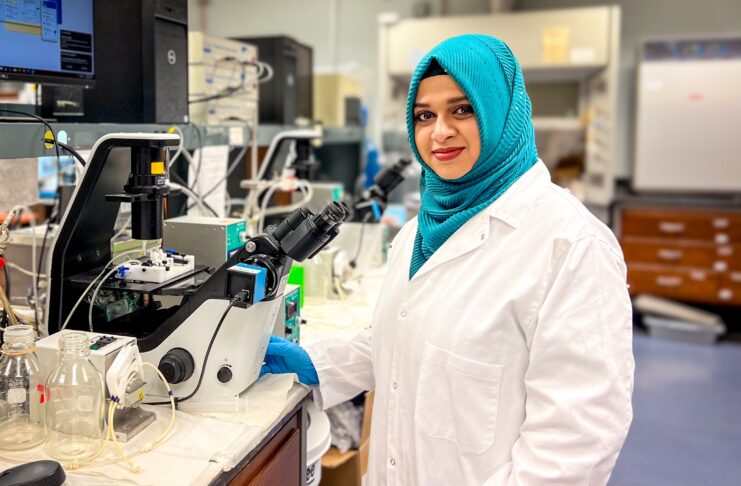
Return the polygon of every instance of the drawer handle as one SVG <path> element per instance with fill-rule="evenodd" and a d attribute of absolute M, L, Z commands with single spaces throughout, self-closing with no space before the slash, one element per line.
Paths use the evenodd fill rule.
<path fill-rule="evenodd" d="M 673 234 L 682 233 L 685 229 L 685 224 L 678 222 L 671 222 L 663 221 L 659 223 L 659 229 L 662 233 Z"/>
<path fill-rule="evenodd" d="M 679 250 L 665 249 L 663 248 L 658 250 L 657 254 L 659 259 L 669 261 L 677 261 L 682 259 L 683 255 L 683 251 Z"/>
<path fill-rule="evenodd" d="M 723 256 L 727 257 L 732 255 L 733 253 L 733 248 L 729 246 L 724 246 L 722 247 L 718 247 L 717 249 L 717 253 L 719 256 Z"/>
<path fill-rule="evenodd" d="M 741 272 L 731 272 L 730 277 L 731 281 L 738 283 L 741 282 Z"/>
<path fill-rule="evenodd" d="M 682 285 L 682 278 L 677 276 L 658 276 L 656 279 L 656 285 L 663 287 L 678 287 Z"/>
<path fill-rule="evenodd" d="M 728 219 L 726 218 L 715 218 L 713 221 L 713 227 L 716 229 L 726 229 L 730 227 L 730 223 Z"/>

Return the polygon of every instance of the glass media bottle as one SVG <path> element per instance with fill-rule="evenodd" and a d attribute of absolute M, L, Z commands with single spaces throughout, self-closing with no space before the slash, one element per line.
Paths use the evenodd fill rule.
<path fill-rule="evenodd" d="M 33 327 L 26 325 L 14 325 L 6 328 L 4 332 L 4 341 L 0 363 L 0 448 L 15 450 L 27 449 L 40 444 L 44 439 L 44 405 L 43 382 L 39 369 L 39 364 L 35 351 Z"/>
<path fill-rule="evenodd" d="M 84 460 L 94 455 L 102 445 L 105 438 L 104 413 L 105 404 L 102 377 L 90 360 L 90 341 L 86 333 L 74 331 L 64 331 L 59 339 L 59 352 L 57 365 L 48 378 L 46 386 L 47 393 L 46 400 L 47 451 L 52 458 L 61 461 L 75 461 Z"/>

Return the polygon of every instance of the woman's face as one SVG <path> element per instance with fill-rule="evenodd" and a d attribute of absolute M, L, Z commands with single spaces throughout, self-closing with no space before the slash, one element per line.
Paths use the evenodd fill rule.
<path fill-rule="evenodd" d="M 480 154 L 481 146 L 479 130 L 473 108 L 465 95 L 453 78 L 448 75 L 438 75 L 423 79 L 419 84 L 413 112 L 415 141 L 417 149 L 424 162 L 441 178 L 451 180 L 460 178 L 469 172 L 476 162 Z"/>

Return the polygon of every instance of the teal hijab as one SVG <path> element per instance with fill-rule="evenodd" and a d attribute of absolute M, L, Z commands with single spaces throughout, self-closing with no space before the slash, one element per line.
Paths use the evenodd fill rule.
<path fill-rule="evenodd" d="M 525 88 L 519 64 L 506 44 L 493 37 L 482 35 L 463 35 L 446 40 L 435 47 L 419 62 L 412 76 L 407 103 L 406 120 L 410 145 L 423 170 L 420 179 L 421 204 L 409 276 L 410 280 L 439 247 L 466 222 L 497 199 L 538 160 L 531 117 L 531 104 Z M 457 82 L 473 107 L 480 133 L 481 147 L 480 157 L 470 171 L 458 179 L 450 180 L 439 177 L 422 159 L 416 147 L 414 135 L 414 103 L 416 99 L 418 87 L 433 59 Z"/>

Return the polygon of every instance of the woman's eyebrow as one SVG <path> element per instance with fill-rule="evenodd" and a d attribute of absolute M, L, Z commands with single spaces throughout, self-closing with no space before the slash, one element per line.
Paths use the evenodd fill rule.
<path fill-rule="evenodd" d="M 450 104 L 456 103 L 462 101 L 468 101 L 468 100 L 467 96 L 462 96 L 453 98 L 447 100 L 447 103 Z M 416 108 L 429 108 L 430 106 L 429 104 L 423 103 L 414 103 L 413 107 Z"/>

